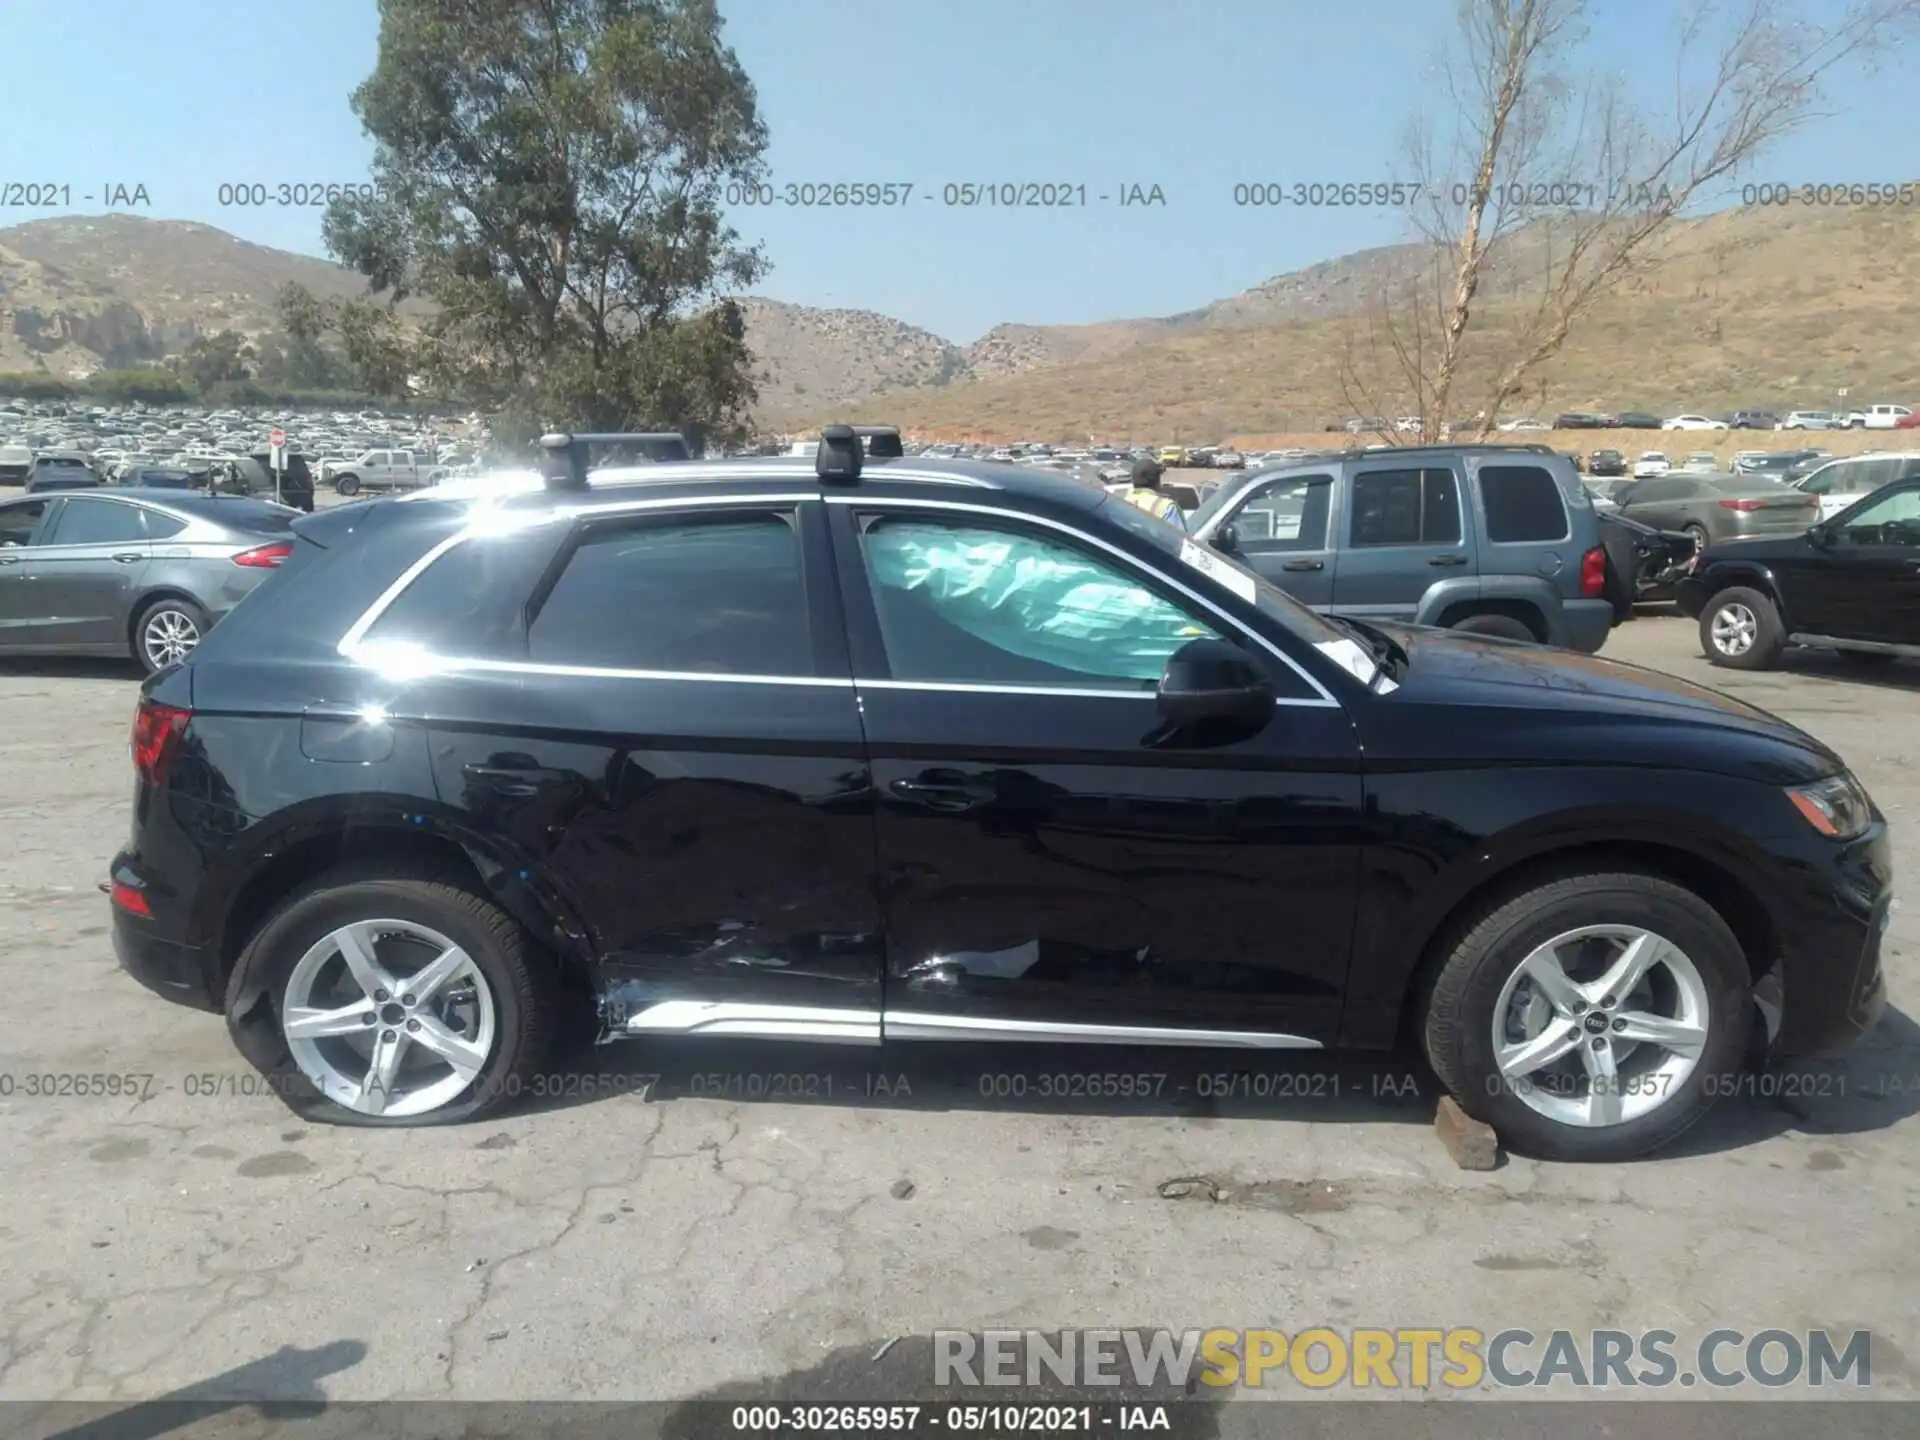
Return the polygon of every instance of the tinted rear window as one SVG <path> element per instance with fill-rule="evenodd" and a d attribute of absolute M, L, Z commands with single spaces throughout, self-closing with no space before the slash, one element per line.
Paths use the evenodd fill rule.
<path fill-rule="evenodd" d="M 721 674 L 812 675 L 811 633 L 798 536 L 789 518 L 767 515 L 667 519 L 590 531 L 573 553 L 532 623 L 528 651 L 535 662 L 620 669 Z"/>
<path fill-rule="evenodd" d="M 264 501 L 245 497 L 171 496 L 165 502 L 170 509 L 234 528 L 254 532 L 278 534 L 288 532 L 301 512 Z"/>
<path fill-rule="evenodd" d="M 1559 489 L 1551 473 L 1537 465 L 1485 466 L 1478 472 L 1489 540 L 1496 543 L 1561 540 L 1568 535 L 1568 523 Z"/>
<path fill-rule="evenodd" d="M 552 553 L 555 532 L 545 527 L 518 534 L 477 537 L 455 545 L 421 573 L 366 632 L 367 642 L 409 642 L 443 656 L 492 659 L 524 658 L 525 613 L 528 601 Z"/>

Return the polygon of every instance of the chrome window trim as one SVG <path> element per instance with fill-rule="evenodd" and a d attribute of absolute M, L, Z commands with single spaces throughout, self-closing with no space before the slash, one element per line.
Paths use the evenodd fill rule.
<path fill-rule="evenodd" d="M 1038 1021 L 888 1009 L 880 1017 L 885 1040 L 963 1041 L 968 1040 L 1061 1043 L 1184 1045 L 1211 1047 L 1318 1050 L 1324 1048 L 1320 1041 L 1287 1033 L 1160 1026 Z"/>
<path fill-rule="evenodd" d="M 857 679 L 852 682 L 857 689 L 873 689 L 959 693 L 1045 695 L 1108 699 L 1112 698 L 1156 700 L 1158 695 L 1151 690 L 1105 689 L 1090 687 L 1002 684 L 978 682 L 954 682 Z"/>
<path fill-rule="evenodd" d="M 1125 551 L 1107 541 L 1063 522 L 998 506 L 978 505 L 954 501 L 835 493 L 821 497 L 830 504 L 882 507 L 905 507 L 974 514 L 1029 522 L 1050 528 L 1113 555 L 1125 567 L 1140 570 L 1139 562 Z M 1252 640 L 1298 675 L 1320 698 L 1276 698 L 1275 705 L 1302 708 L 1341 708 L 1328 690 L 1285 651 L 1170 574 L 1155 571 L 1152 576 L 1217 617 L 1231 632 Z M 891 687 L 945 688 L 941 682 L 884 682 Z M 876 681 L 856 676 L 857 684 L 872 685 Z M 1032 687 L 1044 693 L 1055 693 L 1045 687 Z M 1022 694 L 1026 686 L 1013 691 Z"/>

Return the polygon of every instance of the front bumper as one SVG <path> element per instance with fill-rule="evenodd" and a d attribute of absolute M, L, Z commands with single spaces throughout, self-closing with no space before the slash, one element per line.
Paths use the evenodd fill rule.
<path fill-rule="evenodd" d="M 1888 1001 L 1881 951 L 1893 904 L 1891 848 L 1884 823 L 1877 822 L 1865 835 L 1847 845 L 1822 884 L 1810 887 L 1797 907 L 1796 927 L 1782 960 L 1784 986 L 1781 1028 L 1772 1048 L 1780 1058 L 1817 1054 L 1849 1044 L 1877 1025 Z"/>

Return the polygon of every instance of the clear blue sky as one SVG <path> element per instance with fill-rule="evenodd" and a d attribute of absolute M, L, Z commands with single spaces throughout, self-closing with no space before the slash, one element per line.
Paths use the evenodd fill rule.
<path fill-rule="evenodd" d="M 754 82 L 773 138 L 768 160 L 776 182 L 911 180 L 917 194 L 905 210 L 757 209 L 736 215 L 742 232 L 765 243 L 774 269 L 758 290 L 789 302 L 880 310 L 964 343 L 998 322 L 1063 323 L 1179 312 L 1325 258 L 1404 237 L 1396 213 L 1236 209 L 1235 182 L 1400 179 L 1398 138 L 1411 109 L 1435 94 L 1430 66 L 1450 33 L 1453 0 L 721 0 L 729 38 Z M 377 58 L 375 0 L 5 0 L 0 36 L 14 93 L 0 124 L 0 180 L 72 185 L 75 213 L 98 213 L 103 184 L 146 185 L 153 216 L 204 221 L 263 244 L 321 254 L 318 211 L 220 206 L 221 183 L 362 180 L 371 151 L 346 100 Z M 1841 108 L 1776 150 L 1766 174 L 1799 181 L 1912 179 L 1920 93 L 1891 67 L 1834 87 Z M 946 183 L 1006 179 L 1086 184 L 1091 198 L 1129 184 L 1162 186 L 1166 207 L 954 212 L 937 199 Z M 1594 39 L 1604 56 L 1660 85 L 1674 0 L 1598 0 Z M 0 210 L 0 226 L 57 211 Z"/>

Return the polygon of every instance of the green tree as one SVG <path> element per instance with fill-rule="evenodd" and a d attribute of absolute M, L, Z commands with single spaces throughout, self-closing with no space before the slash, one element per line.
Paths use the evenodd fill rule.
<path fill-rule="evenodd" d="M 714 0 L 381 0 L 380 59 L 351 102 L 375 144 L 375 191 L 331 206 L 323 231 L 331 253 L 363 274 L 391 306 L 411 294 L 432 300 L 435 311 L 405 352 L 428 389 L 500 410 L 508 427 L 552 425 L 629 428 L 675 425 L 717 440 L 741 434 L 755 392 L 739 314 L 719 296 L 754 283 L 766 270 L 763 255 L 723 222 L 726 186 L 760 182 L 767 137 L 751 84 L 722 34 Z M 390 363 L 384 337 L 363 321 L 363 349 Z"/>
<path fill-rule="evenodd" d="M 237 383 L 251 378 L 251 364 L 255 357 L 253 349 L 244 337 L 228 329 L 208 335 L 197 336 L 178 356 L 178 368 L 188 379 L 196 390 L 206 391 L 218 385 Z"/>

